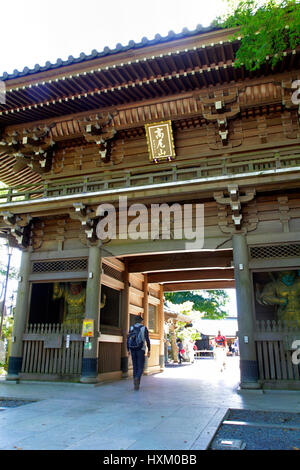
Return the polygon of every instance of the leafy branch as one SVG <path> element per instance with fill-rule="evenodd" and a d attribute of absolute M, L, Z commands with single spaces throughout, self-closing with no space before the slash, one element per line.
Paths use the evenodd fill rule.
<path fill-rule="evenodd" d="M 254 0 L 242 0 L 236 1 L 228 0 L 229 9 L 229 13 L 217 18 L 214 23 L 217 26 L 225 28 L 238 28 L 231 38 L 232 41 L 241 38 L 240 42 L 240 46 L 236 54 L 235 67 L 240 67 L 244 65 L 247 70 L 255 70 L 260 68 L 263 63 L 269 62 L 273 68 L 282 58 L 284 54 L 288 49 L 293 50 L 300 44 L 300 9 L 299 0 L 268 0 L 261 2 Z"/>
<path fill-rule="evenodd" d="M 165 299 L 175 304 L 182 304 L 185 302 L 193 302 L 193 310 L 198 311 L 202 314 L 201 317 L 211 319 L 221 319 L 227 316 L 227 312 L 223 308 L 226 304 L 229 298 L 228 294 L 222 290 L 208 290 L 204 296 L 200 291 L 191 291 L 173 292 L 165 293 Z"/>

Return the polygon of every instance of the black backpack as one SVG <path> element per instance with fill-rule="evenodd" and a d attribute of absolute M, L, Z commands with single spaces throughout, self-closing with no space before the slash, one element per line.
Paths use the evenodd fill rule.
<path fill-rule="evenodd" d="M 129 349 L 135 350 L 139 350 L 142 349 L 143 345 L 142 333 L 141 328 L 142 330 L 142 325 L 134 325 L 129 332 L 128 337 L 128 345 Z"/>

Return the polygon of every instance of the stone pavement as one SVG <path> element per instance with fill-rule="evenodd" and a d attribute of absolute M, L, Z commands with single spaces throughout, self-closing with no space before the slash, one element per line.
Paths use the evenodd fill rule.
<path fill-rule="evenodd" d="M 205 450 L 229 408 L 300 412 L 300 393 L 292 391 L 238 391 L 239 376 L 238 358 L 229 358 L 226 372 L 218 373 L 213 359 L 201 359 L 192 364 L 175 365 L 167 368 L 160 374 L 142 377 L 141 389 L 134 392 L 132 378 L 99 385 L 30 382 L 11 383 L 0 380 L 0 400 L 6 397 L 39 400 L 16 408 L 8 408 L 0 412 L 0 450 L 7 450 L 129 450 Z"/>

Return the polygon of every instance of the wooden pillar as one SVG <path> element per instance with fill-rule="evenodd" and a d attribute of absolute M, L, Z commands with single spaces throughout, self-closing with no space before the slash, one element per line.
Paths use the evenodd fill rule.
<path fill-rule="evenodd" d="M 87 348 L 85 343 L 85 345 L 82 366 L 82 372 L 80 381 L 84 383 L 94 383 L 98 381 L 98 365 L 99 347 L 98 340 L 100 333 L 100 309 L 101 287 L 102 255 L 102 251 L 99 245 L 89 247 L 88 270 L 88 277 L 86 291 L 86 301 L 85 318 L 94 319 L 94 337 L 90 339 L 90 348 Z"/>
<path fill-rule="evenodd" d="M 29 282 L 30 268 L 30 262 L 31 250 L 23 251 L 21 260 L 20 273 L 20 277 L 18 289 L 13 328 L 11 349 L 8 366 L 8 373 L 6 379 L 9 380 L 14 380 L 17 378 L 22 366 L 23 344 L 22 338 L 25 330 L 27 319 L 29 304 L 29 298 L 30 286 Z"/>
<path fill-rule="evenodd" d="M 124 285 L 124 289 L 121 295 L 121 325 L 123 340 L 121 351 L 121 368 L 122 374 L 124 378 L 128 376 L 128 360 L 127 341 L 127 337 L 129 330 L 130 321 L 129 304 L 130 300 L 129 291 L 130 284 L 129 283 L 129 276 L 127 264 L 125 260 Z"/>
<path fill-rule="evenodd" d="M 259 388 L 258 379 L 258 367 L 257 360 L 254 337 L 254 316 L 253 311 L 251 278 L 249 269 L 248 248 L 246 238 L 244 234 L 234 234 L 232 238 L 235 277 L 236 285 L 236 293 L 238 317 L 238 329 L 240 357 L 241 388 Z"/>
<path fill-rule="evenodd" d="M 178 363 L 178 350 L 176 340 L 176 335 L 175 331 L 176 325 L 176 320 L 174 319 L 175 320 L 171 320 L 170 328 L 171 344 L 171 352 L 173 360 L 176 363 Z"/>
<path fill-rule="evenodd" d="M 160 296 L 159 313 L 158 311 L 159 319 L 159 328 L 160 344 L 159 359 L 159 363 L 161 371 L 164 369 L 165 359 L 165 349 L 164 328 L 164 300 L 163 287 L 164 286 L 160 285 Z"/>
<path fill-rule="evenodd" d="M 143 317 L 144 321 L 144 325 L 148 328 L 149 328 L 149 308 L 148 295 L 149 297 L 148 290 L 148 275 L 144 273 L 144 282 L 143 284 L 144 288 L 143 307 L 144 313 Z M 147 374 L 149 373 L 149 368 L 148 363 L 149 365 L 149 359 L 146 354 L 145 361 L 144 370 L 144 374 L 148 375 Z"/>

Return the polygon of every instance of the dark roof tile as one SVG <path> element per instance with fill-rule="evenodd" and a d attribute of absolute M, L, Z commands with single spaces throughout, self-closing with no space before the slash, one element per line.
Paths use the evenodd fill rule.
<path fill-rule="evenodd" d="M 141 41 L 142 42 L 137 43 L 131 39 L 126 47 L 121 44 L 119 42 L 113 50 L 106 46 L 101 53 L 93 48 L 92 53 L 88 55 L 82 52 L 77 59 L 70 55 L 67 60 L 57 59 L 56 63 L 52 64 L 51 62 L 47 61 L 44 66 L 36 64 L 32 70 L 27 67 L 24 67 L 23 71 L 14 70 L 11 74 L 4 72 L 0 80 L 4 81 L 21 77 L 58 68 L 65 66 L 79 63 L 93 59 L 115 54 L 120 52 L 124 52 L 131 49 L 138 49 L 144 47 L 158 44 L 199 34 L 200 33 L 205 33 L 220 29 L 213 26 L 203 27 L 202 25 L 198 25 L 194 31 L 189 31 L 188 28 L 183 28 L 182 33 L 175 33 L 174 31 L 170 31 L 166 37 L 162 37 L 159 33 L 155 35 L 154 39 L 150 40 L 144 36 Z"/>

